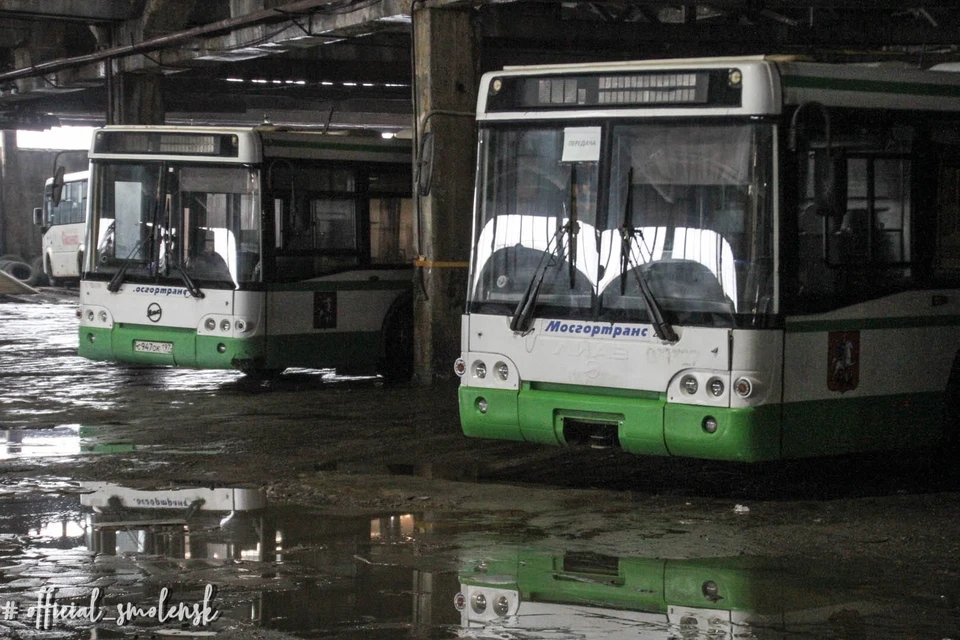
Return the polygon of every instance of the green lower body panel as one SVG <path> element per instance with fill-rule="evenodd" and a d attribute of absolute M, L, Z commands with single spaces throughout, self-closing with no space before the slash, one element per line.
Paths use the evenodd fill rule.
<path fill-rule="evenodd" d="M 667 404 L 664 410 L 664 438 L 670 454 L 675 456 L 749 462 L 775 460 L 780 458 L 780 405 L 772 405 L 739 409 L 679 404 Z M 717 423 L 716 432 L 710 433 L 704 429 L 704 420 L 712 417 Z"/>
<path fill-rule="evenodd" d="M 943 413 L 943 393 L 918 393 L 883 396 L 841 398 L 824 401 L 790 403 L 784 406 L 783 419 L 783 454 L 785 458 L 796 458 L 915 448 L 936 445 L 943 439 L 944 435 L 941 417 Z"/>
<path fill-rule="evenodd" d="M 282 369 L 290 367 L 319 368 L 335 368 L 354 371 L 375 372 L 380 346 L 380 335 L 375 332 L 348 332 L 244 338 L 198 335 L 195 330 L 141 325 L 118 325 L 111 329 L 80 327 L 78 355 L 94 360 L 118 361 L 142 364 L 215 369 L 240 369 L 245 370 Z M 152 343 L 153 351 L 137 350 L 135 345 L 139 342 Z"/>
<path fill-rule="evenodd" d="M 336 368 L 340 370 L 358 373 L 371 373 L 375 372 L 380 349 L 380 334 L 376 332 L 339 332 L 332 333 L 278 335 L 267 338 L 266 368 L 302 367 L 307 368 Z"/>
<path fill-rule="evenodd" d="M 239 364 L 263 361 L 264 344 L 262 338 L 237 339 L 222 337 L 197 335 L 196 331 L 188 329 L 164 328 L 141 325 L 115 325 L 112 330 L 87 327 L 80 327 L 78 355 L 93 360 L 117 361 L 151 365 L 217 369 L 230 369 L 241 368 Z M 139 342 L 153 343 L 154 351 L 139 351 L 135 345 Z"/>
<path fill-rule="evenodd" d="M 669 404 L 659 395 L 638 396 L 612 390 L 603 394 L 587 388 L 535 388 L 525 383 L 519 391 L 461 386 L 459 392 L 461 423 L 464 433 L 471 437 L 524 441 L 561 446 L 591 442 L 584 434 L 597 436 L 597 443 L 614 442 L 626 452 L 645 455 L 665 455 L 751 462 L 780 458 L 780 406 L 745 409 L 735 409 Z M 712 416 L 719 426 L 714 433 L 707 433 L 702 427 L 705 416 Z"/>

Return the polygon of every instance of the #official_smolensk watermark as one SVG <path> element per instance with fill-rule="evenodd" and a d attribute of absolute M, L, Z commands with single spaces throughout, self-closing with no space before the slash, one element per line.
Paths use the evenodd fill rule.
<path fill-rule="evenodd" d="M 147 620 L 162 624 L 168 622 L 187 623 L 195 627 L 205 626 L 216 620 L 221 613 L 211 605 L 216 593 L 215 585 L 206 584 L 202 601 L 190 604 L 182 602 L 169 602 L 169 588 L 163 587 L 156 602 L 145 605 L 121 602 L 111 607 L 103 607 L 101 602 L 105 593 L 99 588 L 94 588 L 91 592 L 89 599 L 80 604 L 58 602 L 56 597 L 57 587 L 41 588 L 35 605 L 23 608 L 18 601 L 9 600 L 0 604 L 0 620 L 9 621 L 21 619 L 21 615 L 33 623 L 36 629 L 48 630 L 65 621 L 112 622 L 121 627 L 136 621 Z"/>

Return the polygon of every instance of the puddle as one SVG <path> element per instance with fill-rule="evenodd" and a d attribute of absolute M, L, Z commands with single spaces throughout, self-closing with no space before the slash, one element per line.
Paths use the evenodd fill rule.
<path fill-rule="evenodd" d="M 495 519 L 460 516 L 452 520 L 427 512 L 333 515 L 320 511 L 270 507 L 260 489 L 244 487 L 181 487 L 148 491 L 106 483 L 67 483 L 54 479 L 43 491 L 0 493 L 0 636 L 43 638 L 128 638 L 133 633 L 203 632 L 217 637 L 488 638 L 526 640 L 572 638 L 648 638 L 652 639 L 905 637 L 949 638 L 960 625 L 957 606 L 960 584 L 943 576 L 914 584 L 899 568 L 846 558 L 838 561 L 740 556 L 725 558 L 667 558 L 607 555 L 591 551 L 588 542 L 568 551 L 547 550 L 532 538 L 503 530 Z M 89 609 L 102 617 L 53 617 L 37 626 L 37 606 L 43 612 Z M 168 616 L 174 607 L 200 615 L 199 622 L 158 619 L 161 600 Z"/>
<path fill-rule="evenodd" d="M 158 454 L 207 455 L 217 454 L 222 451 L 218 448 L 179 448 L 166 445 L 137 444 L 112 438 L 108 430 L 101 427 L 89 427 L 81 425 L 64 425 L 50 428 L 0 429 L 0 460 L 24 458 L 74 456 L 84 454 L 111 454 L 137 452 Z"/>

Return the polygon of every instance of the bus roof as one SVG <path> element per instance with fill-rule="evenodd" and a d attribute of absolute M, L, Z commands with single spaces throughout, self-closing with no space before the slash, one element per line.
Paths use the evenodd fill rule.
<path fill-rule="evenodd" d="M 477 116 L 481 121 L 526 118 L 633 117 L 719 115 L 773 115 L 781 113 L 784 106 L 816 101 L 830 107 L 942 111 L 960 113 L 960 74 L 944 70 L 926 70 L 892 63 L 819 63 L 797 56 L 755 56 L 644 60 L 591 63 L 512 66 L 483 75 L 478 98 Z M 741 97 L 735 102 L 709 102 L 703 93 L 685 105 L 682 100 L 645 101 L 607 91 L 607 85 L 597 86 L 597 78 L 611 78 L 622 82 L 608 88 L 629 91 L 642 88 L 629 83 L 639 78 L 687 74 L 716 74 L 723 70 L 737 71 L 742 79 Z M 588 95 L 604 94 L 609 100 L 552 102 L 546 97 L 539 103 L 531 97 L 532 86 L 525 87 L 525 98 L 494 107 L 490 83 L 499 78 L 506 85 L 512 77 L 516 85 L 535 81 L 529 76 L 545 79 L 574 76 L 584 81 L 577 89 L 589 86 Z M 592 84 L 585 79 L 593 77 Z"/>
<path fill-rule="evenodd" d="M 317 129 L 302 129 L 264 124 L 246 127 L 224 126 L 132 125 L 111 125 L 97 129 L 94 133 L 90 159 L 128 159 L 134 156 L 156 160 L 171 159 L 189 160 L 195 162 L 240 163 L 257 163 L 265 157 L 305 158 L 355 161 L 411 163 L 412 142 L 406 139 L 385 139 L 377 135 L 342 132 L 327 132 Z M 222 144 L 231 146 L 230 153 L 209 150 L 223 148 Z M 127 133 L 131 134 L 128 140 L 116 142 L 118 136 Z M 217 147 L 216 139 L 225 140 Z M 105 142 L 110 136 L 115 142 Z"/>

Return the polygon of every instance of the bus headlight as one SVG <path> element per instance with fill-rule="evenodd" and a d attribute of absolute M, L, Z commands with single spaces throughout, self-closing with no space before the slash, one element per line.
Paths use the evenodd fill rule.
<path fill-rule="evenodd" d="M 102 310 L 99 313 L 99 318 L 102 323 L 106 323 L 108 319 L 108 315 L 107 315 L 106 311 Z"/>
<path fill-rule="evenodd" d="M 485 414 L 488 409 L 488 404 L 486 398 L 481 397 L 476 400 L 476 406 L 478 410 L 481 414 Z"/>
<path fill-rule="evenodd" d="M 487 371 L 485 363 L 479 360 L 474 362 L 473 367 L 473 372 L 475 377 L 481 379 L 485 378 Z"/>
<path fill-rule="evenodd" d="M 503 381 L 507 380 L 509 376 L 509 368 L 507 364 L 503 362 L 498 362 L 495 366 L 495 370 L 498 378 Z"/>
<path fill-rule="evenodd" d="M 691 375 L 686 375 L 681 379 L 680 384 L 681 389 L 688 395 L 693 395 L 697 393 L 698 389 L 698 383 L 695 377 Z"/>
<path fill-rule="evenodd" d="M 734 387 L 735 393 L 742 398 L 748 398 L 752 394 L 753 390 L 752 383 L 746 378 L 742 377 L 735 380 Z"/>
<path fill-rule="evenodd" d="M 93 322 L 95 317 L 95 313 L 92 309 L 91 310 L 87 310 L 86 315 L 86 317 L 89 322 Z"/>
<path fill-rule="evenodd" d="M 486 609 L 487 604 L 485 596 L 481 593 L 477 593 L 473 598 L 472 605 L 473 610 L 478 614 L 482 614 Z"/>
<path fill-rule="evenodd" d="M 719 378 L 711 378 L 708 382 L 708 388 L 710 393 L 715 397 L 719 397 L 723 395 L 724 391 L 724 386 L 723 381 Z"/>
<path fill-rule="evenodd" d="M 509 603 L 508 599 L 504 596 L 500 596 L 496 601 L 494 605 L 494 611 L 497 616 L 502 617 L 506 616 L 509 610 Z"/>
<path fill-rule="evenodd" d="M 209 331 L 214 331 L 216 327 L 216 321 L 212 318 L 207 318 L 204 324 L 205 328 Z"/>
<path fill-rule="evenodd" d="M 223 319 L 220 324 L 220 326 L 221 330 L 225 332 L 230 331 L 231 325 L 231 323 L 229 319 Z"/>

